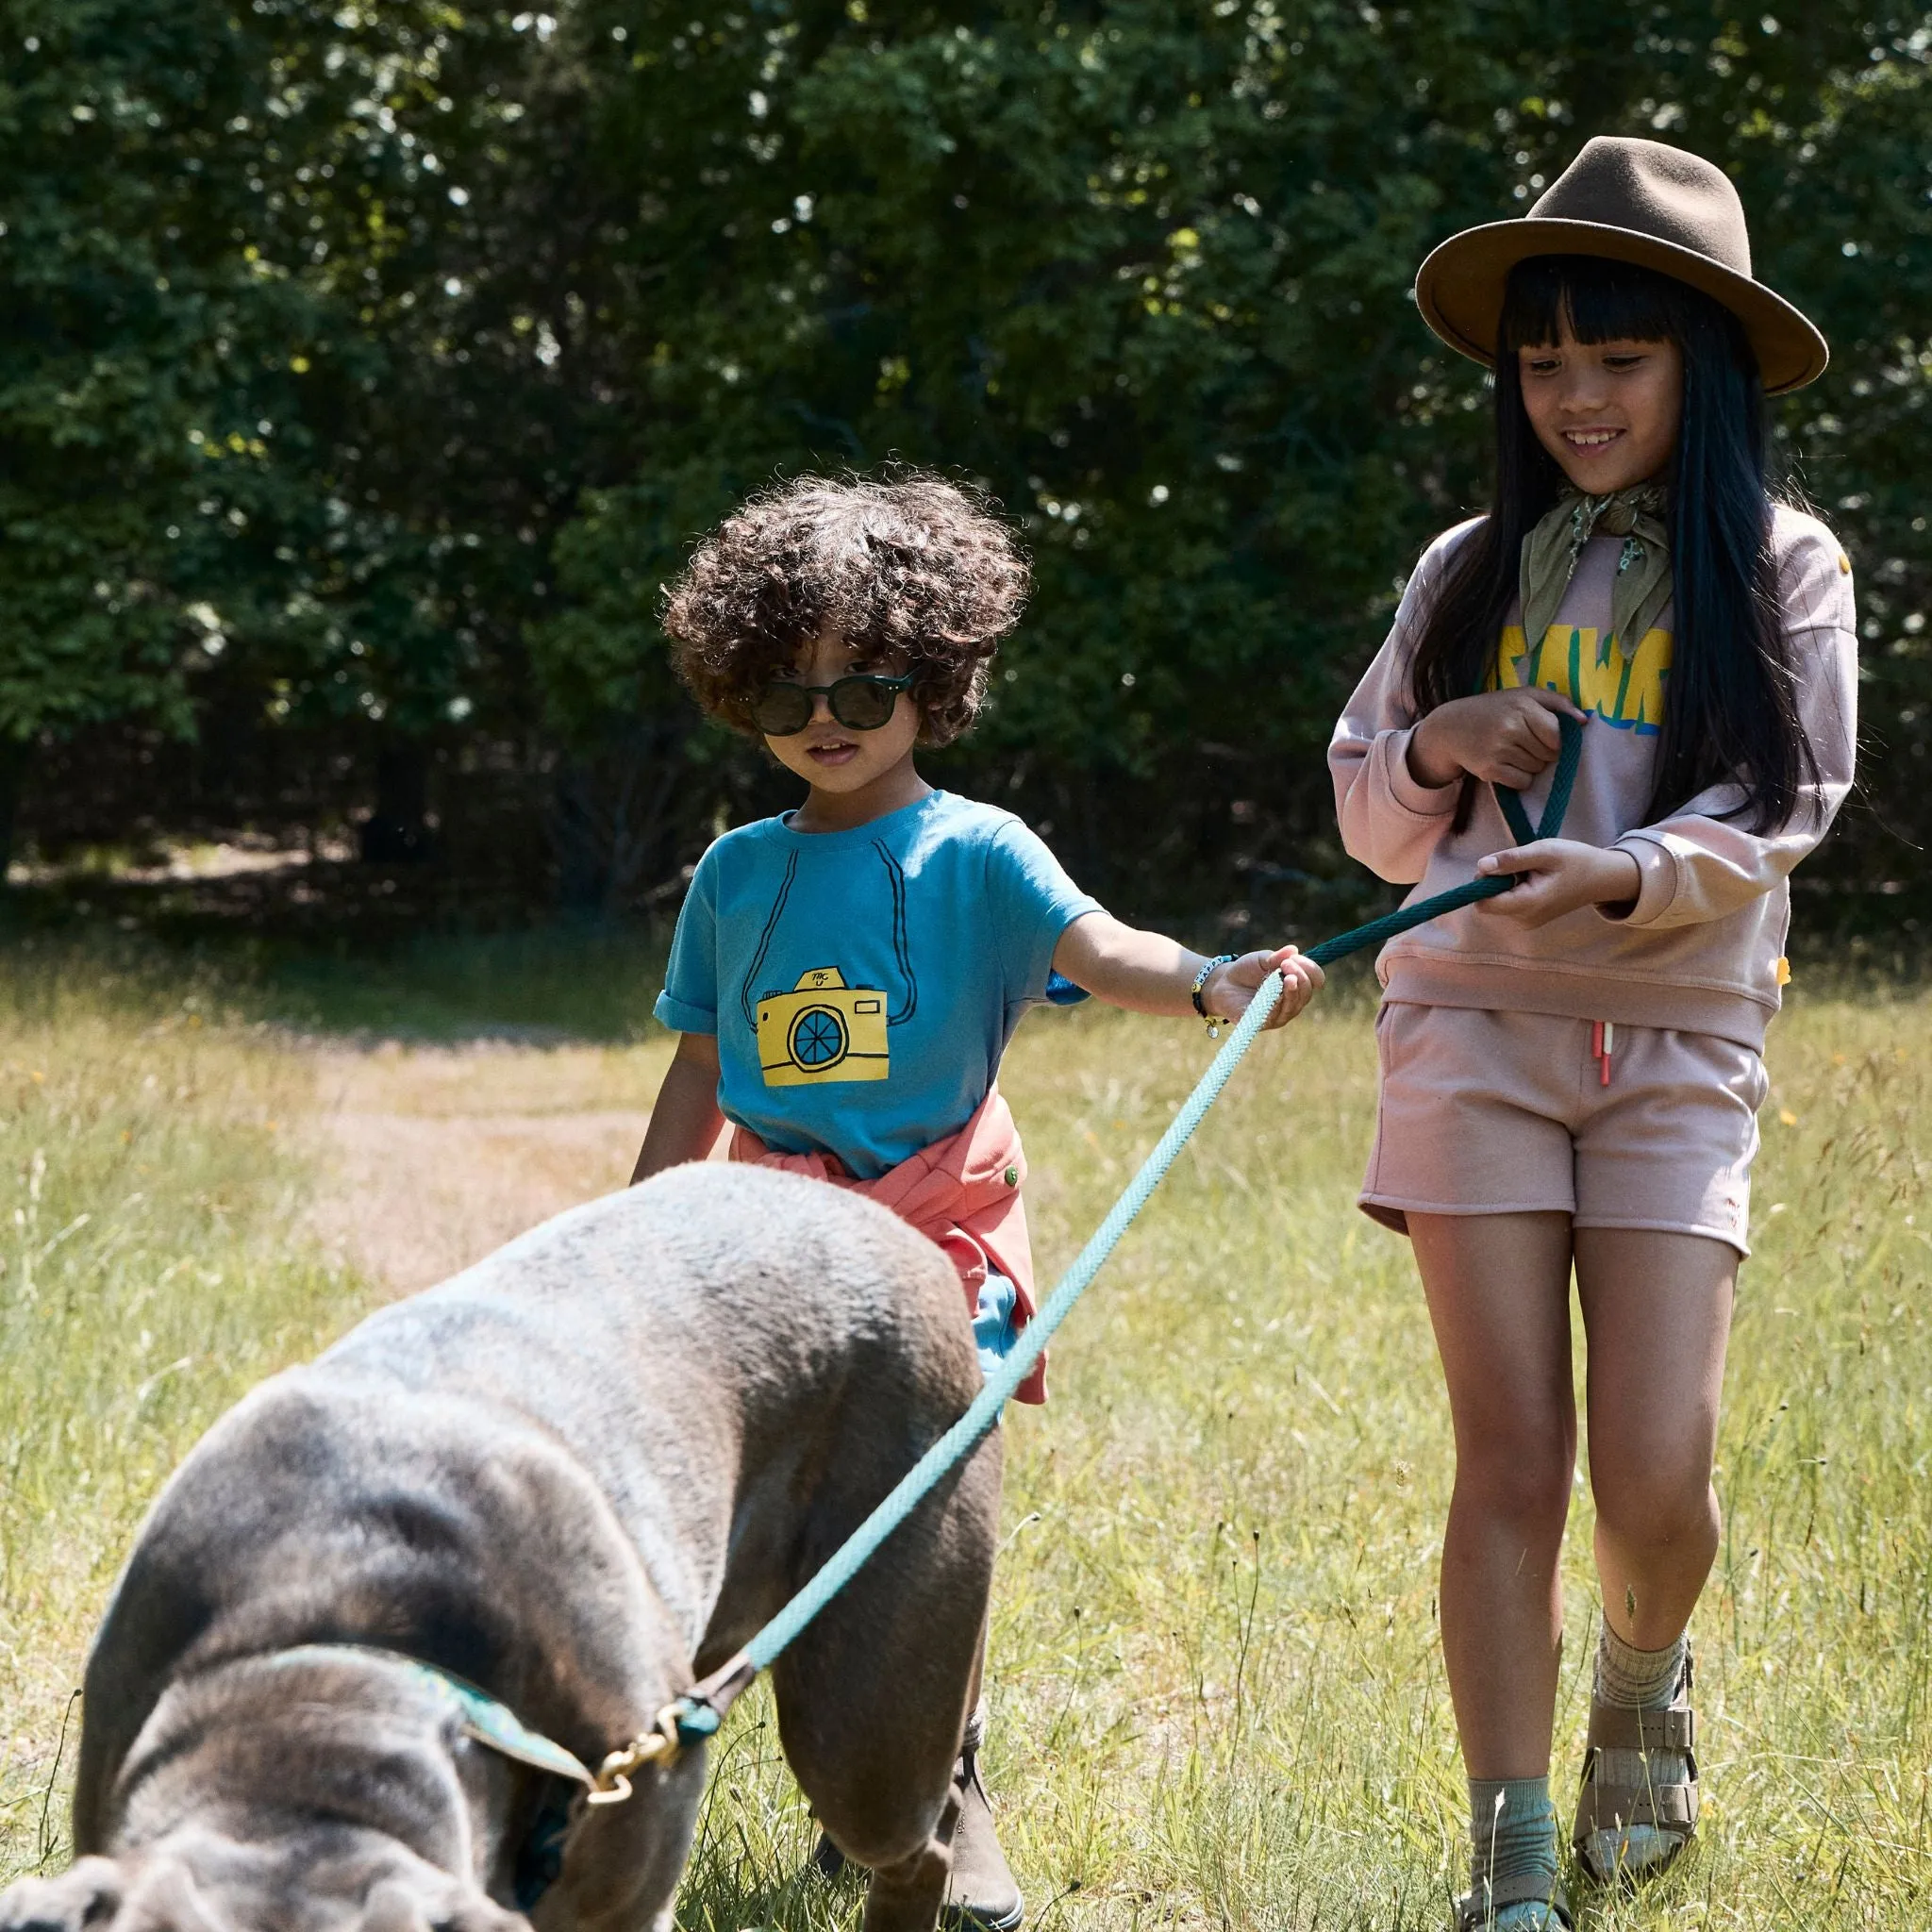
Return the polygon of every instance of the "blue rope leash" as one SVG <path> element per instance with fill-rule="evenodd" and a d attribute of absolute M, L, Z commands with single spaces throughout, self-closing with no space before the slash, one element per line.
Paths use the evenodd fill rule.
<path fill-rule="evenodd" d="M 716 1731 L 732 1700 L 797 1638 L 952 1468 L 989 1432 L 1220 1094 L 1281 996 L 1284 980 L 1278 972 L 1269 975 L 1153 1150 L 971 1406 L 917 1462 L 796 1595 L 727 1663 L 673 1707 L 679 1740 L 691 1743 Z M 1307 957 L 1323 967 L 1473 903 L 1499 895 L 1516 884 L 1513 874 L 1480 878 L 1371 921 L 1310 948 Z M 1581 726 L 1565 716 L 1559 756 L 1540 825 L 1531 825 L 1518 793 L 1504 787 L 1493 788 L 1519 843 L 1556 835 L 1567 811 L 1580 754 Z"/>
<path fill-rule="evenodd" d="M 1475 879 L 1354 928 L 1309 949 L 1307 956 L 1323 967 L 1360 950 L 1374 946 L 1469 904 L 1497 896 L 1514 887 L 1517 875 L 1504 874 Z M 1561 745 L 1541 821 L 1532 824 L 1518 791 L 1499 785 L 1492 789 L 1518 845 L 1557 836 L 1566 816 L 1580 758 L 1582 728 L 1574 719 L 1560 716 Z"/>

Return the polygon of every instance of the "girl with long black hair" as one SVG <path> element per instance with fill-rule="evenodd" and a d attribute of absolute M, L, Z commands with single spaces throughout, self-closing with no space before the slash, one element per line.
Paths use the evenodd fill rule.
<path fill-rule="evenodd" d="M 1595 139 L 1525 218 L 1466 231 L 1438 248 L 1418 276 L 1417 302 L 1442 339 L 1495 368 L 1496 496 L 1491 511 L 1432 543 L 1335 736 L 1330 757 L 1345 845 L 1382 875 L 1431 894 L 1476 874 L 1511 874 L 1513 890 L 1397 940 L 1382 955 L 1378 1124 L 1361 1205 L 1412 1240 L 1446 1377 L 1457 1456 L 1440 1595 L 1446 1665 L 1473 1800 L 1473 1888 L 1457 1908 L 1463 1932 L 1569 1926 L 1548 1780 L 1561 1624 L 1558 1560 L 1576 1454 L 1568 1295 L 1573 1270 L 1588 1344 L 1587 1415 L 1603 1615 L 1573 1847 L 1585 1876 L 1641 1878 L 1665 1867 L 1693 1834 L 1699 1809 L 1688 1624 L 1718 1545 L 1711 1461 L 1736 1270 L 1744 1254 L 1765 1028 L 1780 1002 L 1790 869 L 1818 843 L 1852 780 L 1857 648 L 1849 561 L 1821 522 L 1770 498 L 1764 478 L 1763 396 L 1801 387 L 1824 368 L 1824 341 L 1799 312 L 1752 277 L 1742 208 L 1726 176 L 1696 157 L 1648 141 Z M 1547 799 L 1567 734 L 1581 743 L 1561 835 L 1515 843 L 1495 788 L 1518 790 L 1533 817 Z"/>

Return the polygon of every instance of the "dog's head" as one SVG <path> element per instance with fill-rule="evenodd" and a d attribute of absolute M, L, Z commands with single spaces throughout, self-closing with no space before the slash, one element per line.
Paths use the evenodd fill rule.
<path fill-rule="evenodd" d="M 217 1833 L 196 1830 L 138 1853 L 83 1858 L 58 1878 L 23 1880 L 0 1895 L 0 1932 L 529 1932 L 528 1921 L 495 1905 L 480 1890 L 418 1859 L 392 1841 L 325 1848 L 291 1841 L 267 1847 L 225 1839 Z"/>
<path fill-rule="evenodd" d="M 528 1932 L 527 1921 L 493 1904 L 487 1887 L 502 1878 L 529 1776 L 469 1742 L 443 1700 L 378 1662 L 348 1658 L 285 1668 L 244 1662 L 174 1685 L 156 1707 L 116 1779 L 102 1854 L 82 1858 L 60 1878 L 24 1880 L 0 1897 L 0 1932 Z"/>

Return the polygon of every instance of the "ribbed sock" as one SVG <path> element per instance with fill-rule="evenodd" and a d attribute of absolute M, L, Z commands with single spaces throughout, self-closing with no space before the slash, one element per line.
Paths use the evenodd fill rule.
<path fill-rule="evenodd" d="M 1595 1692 L 1601 1702 L 1627 1708 L 1660 1709 L 1671 1704 L 1681 1675 L 1689 1638 L 1683 1637 L 1660 1651 L 1642 1651 L 1624 1641 L 1605 1619 L 1601 1625 L 1595 1666 Z M 1634 1878 L 1668 1858 L 1677 1847 L 1674 1835 L 1636 1824 L 1617 1833 L 1601 1833 L 1591 1861 L 1606 1872 L 1618 1866 Z M 1605 1749 L 1600 1755 L 1598 1774 L 1605 1783 L 1634 1786 L 1679 1781 L 1687 1773 L 1686 1754 L 1661 1749 L 1649 1753 Z"/>
<path fill-rule="evenodd" d="M 1641 1651 L 1624 1641 L 1605 1619 L 1601 1624 L 1595 1668 L 1596 1691 L 1602 1701 L 1627 1708 L 1653 1709 L 1665 1707 L 1671 1702 L 1680 1675 L 1688 1641 L 1686 1636 L 1659 1651 Z"/>
<path fill-rule="evenodd" d="M 1523 1779 L 1469 1780 L 1472 1821 L 1472 1892 L 1480 1904 L 1487 1885 L 1526 1874 L 1547 1879 L 1553 1890 L 1557 1875 L 1556 1817 L 1547 1776 Z M 1557 1924 L 1543 1905 L 1535 1902 L 1504 1907 L 1493 1919 L 1499 1932 L 1536 1932 Z"/>

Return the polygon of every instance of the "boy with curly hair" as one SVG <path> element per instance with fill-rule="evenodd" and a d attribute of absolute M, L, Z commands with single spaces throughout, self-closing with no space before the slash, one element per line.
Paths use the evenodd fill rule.
<path fill-rule="evenodd" d="M 1009 530 L 973 494 L 929 474 L 885 480 L 800 478 L 754 498 L 700 545 L 669 593 L 665 619 L 684 677 L 707 713 L 762 741 L 808 788 L 796 810 L 731 830 L 704 853 L 679 917 L 657 1017 L 682 1037 L 658 1094 L 633 1179 L 708 1155 L 728 1122 L 732 1158 L 774 1162 L 869 1192 L 935 1239 L 958 1270 L 984 1364 L 1007 1354 L 1033 1309 L 1031 1260 L 1022 1200 L 1024 1155 L 995 1080 L 1002 1054 L 1028 1006 L 1097 997 L 1133 1011 L 1232 1021 L 1276 967 L 1286 982 L 1270 1027 L 1295 1017 L 1322 982 L 1320 969 L 1291 947 L 1208 960 L 1169 939 L 1124 925 L 1076 888 L 1041 840 L 1011 813 L 933 789 L 915 768 L 918 747 L 948 744 L 973 725 L 999 641 L 1019 621 L 1029 572 Z M 994 1932 L 1013 1932 L 1023 1900 L 996 1840 L 977 1763 L 984 1711 L 974 1713 L 959 1763 L 949 1917 Z M 1021 1401 L 1044 1401 L 1043 1361 L 1018 1392 Z"/>

